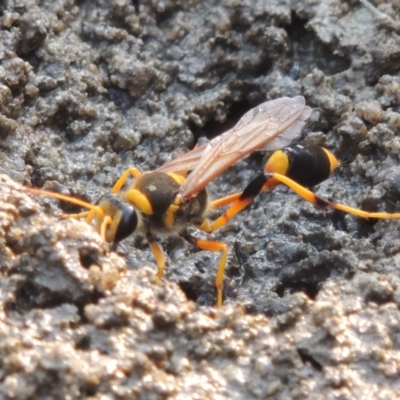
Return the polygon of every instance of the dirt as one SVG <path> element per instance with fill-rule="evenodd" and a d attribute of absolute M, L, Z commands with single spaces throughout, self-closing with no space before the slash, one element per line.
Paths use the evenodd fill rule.
<path fill-rule="evenodd" d="M 399 211 L 400 44 L 398 2 L 335 1 L 295 2 L 241 0 L 207 1 L 51 1 L 6 1 L 0 5 L 0 235 L 0 342 L 1 366 L 0 397 L 24 399 L 129 399 L 394 399 L 399 397 L 400 341 L 399 220 L 365 220 L 341 213 L 317 209 L 283 186 L 258 196 L 253 205 L 211 236 L 230 245 L 229 263 L 224 282 L 224 306 L 217 310 L 214 284 L 218 255 L 196 249 L 178 237 L 159 238 L 168 260 L 165 276 L 161 283 L 155 278 L 156 264 L 145 240 L 137 235 L 123 241 L 115 253 L 86 222 L 56 218 L 58 212 L 76 212 L 78 207 L 25 193 L 23 187 L 43 187 L 94 202 L 109 189 L 127 167 L 151 170 L 193 147 L 202 135 L 211 138 L 232 126 L 248 109 L 268 99 L 302 94 L 313 111 L 301 141 L 326 146 L 343 162 L 339 171 L 315 189 L 323 197 L 366 210 Z M 261 171 L 267 155 L 255 153 L 209 185 L 213 198 L 241 190 Z"/>

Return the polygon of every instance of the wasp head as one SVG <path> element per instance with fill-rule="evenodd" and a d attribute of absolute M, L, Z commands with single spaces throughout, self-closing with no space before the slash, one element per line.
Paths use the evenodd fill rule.
<path fill-rule="evenodd" d="M 138 214 L 134 207 L 120 197 L 112 193 L 108 193 L 100 198 L 97 204 L 104 212 L 104 216 L 96 222 L 99 226 L 103 225 L 106 218 L 108 217 L 109 222 L 106 226 L 105 237 L 106 241 L 112 244 L 112 248 L 115 249 L 119 242 L 123 240 L 135 232 L 139 224 L 139 219 Z M 100 232 L 102 228 L 98 228 Z"/>

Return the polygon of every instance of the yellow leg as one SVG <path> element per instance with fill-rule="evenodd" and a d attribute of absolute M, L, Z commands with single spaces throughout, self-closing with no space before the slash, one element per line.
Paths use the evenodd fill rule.
<path fill-rule="evenodd" d="M 211 229 L 210 232 L 214 231 L 221 228 L 221 227 L 225 225 L 236 215 L 249 205 L 253 200 L 253 198 L 248 198 L 244 199 L 240 199 L 236 200 L 228 210 L 214 221 L 211 225 Z"/>
<path fill-rule="evenodd" d="M 101 224 L 100 230 L 100 234 L 101 238 L 105 241 L 107 241 L 107 228 L 111 225 L 112 221 L 112 218 L 109 216 L 105 216 Z"/>
<path fill-rule="evenodd" d="M 367 212 L 362 210 L 344 205 L 339 203 L 333 202 L 328 201 L 320 197 L 311 191 L 298 184 L 298 183 L 283 175 L 275 173 L 269 173 L 265 176 L 270 176 L 289 187 L 299 195 L 306 200 L 319 207 L 327 209 L 334 209 L 338 210 L 355 215 L 359 217 L 365 218 L 396 219 L 400 218 L 400 213 L 371 212 Z"/>
<path fill-rule="evenodd" d="M 279 182 L 268 177 L 266 179 L 265 174 L 260 174 L 245 188 L 243 192 L 230 195 L 212 202 L 210 206 L 214 208 L 233 203 L 228 210 L 215 220 L 211 225 L 209 232 L 215 231 L 225 225 L 236 215 L 249 205 L 259 193 L 279 184 Z"/>
<path fill-rule="evenodd" d="M 225 267 L 227 262 L 228 250 L 228 245 L 224 243 L 216 241 L 204 240 L 198 239 L 188 234 L 184 234 L 183 237 L 188 241 L 201 249 L 214 252 L 218 251 L 222 252 L 221 258 L 219 263 L 216 277 L 215 281 L 215 285 L 217 290 L 217 307 L 221 307 L 223 303 L 223 280 L 225 271 Z"/>
<path fill-rule="evenodd" d="M 358 209 L 347 206 L 339 203 L 331 202 L 329 208 L 332 208 L 364 218 L 369 219 L 367 218 L 388 219 L 399 219 L 400 217 L 400 213 L 396 213 L 374 212 L 368 212 Z"/>
<path fill-rule="evenodd" d="M 157 265 L 158 267 L 157 278 L 161 280 L 163 276 L 165 268 L 165 263 L 166 265 L 164 254 L 162 249 L 155 240 L 153 236 L 149 233 L 147 233 L 146 236 L 151 249 L 156 260 Z"/>
<path fill-rule="evenodd" d="M 131 176 L 135 178 L 136 179 L 140 177 L 142 173 L 136 168 L 130 168 L 124 171 L 124 172 L 116 182 L 111 190 L 112 193 L 116 193 L 120 192 L 125 183 L 129 176 Z"/>
<path fill-rule="evenodd" d="M 232 203 L 238 199 L 240 197 L 241 193 L 242 192 L 239 192 L 234 194 L 212 201 L 210 205 L 210 208 L 216 208 L 225 206 Z"/>
<path fill-rule="evenodd" d="M 91 210 L 89 212 L 87 216 L 85 221 L 89 224 L 93 221 L 93 218 L 97 215 L 100 221 L 104 216 L 105 214 L 103 209 L 99 206 L 93 206 Z"/>

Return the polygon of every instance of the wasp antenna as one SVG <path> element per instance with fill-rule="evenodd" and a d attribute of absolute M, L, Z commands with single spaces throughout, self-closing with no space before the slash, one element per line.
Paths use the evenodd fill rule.
<path fill-rule="evenodd" d="M 53 198 L 67 202 L 86 208 L 90 210 L 97 208 L 97 206 L 74 197 L 44 190 L 33 188 L 25 188 L 26 191 L 32 194 Z"/>

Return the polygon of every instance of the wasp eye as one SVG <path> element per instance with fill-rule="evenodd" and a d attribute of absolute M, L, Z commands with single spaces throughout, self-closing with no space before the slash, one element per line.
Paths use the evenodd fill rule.
<path fill-rule="evenodd" d="M 130 206 L 125 206 L 121 211 L 121 217 L 117 227 L 113 243 L 113 247 L 115 248 L 119 242 L 134 233 L 137 227 L 138 223 L 138 218 L 137 213 L 134 208 Z"/>

